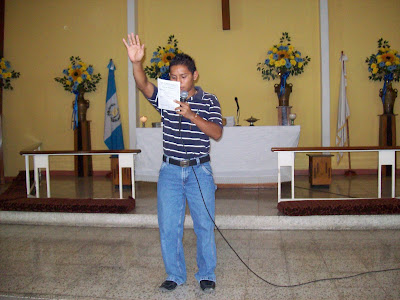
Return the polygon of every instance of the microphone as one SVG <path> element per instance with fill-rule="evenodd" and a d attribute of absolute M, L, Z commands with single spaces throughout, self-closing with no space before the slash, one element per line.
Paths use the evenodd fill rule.
<path fill-rule="evenodd" d="M 188 92 L 186 91 L 182 91 L 180 94 L 180 101 L 182 102 L 186 102 L 186 100 L 188 96 Z"/>
<path fill-rule="evenodd" d="M 240 126 L 239 123 L 240 110 L 239 106 L 238 99 L 239 98 L 235 97 L 235 101 L 237 106 L 237 112 L 235 125 L 238 126 Z"/>
<path fill-rule="evenodd" d="M 237 106 L 237 111 L 239 111 L 239 108 L 238 99 L 239 98 L 235 97 L 235 101 Z"/>
<path fill-rule="evenodd" d="M 186 102 L 186 100 L 188 96 L 188 92 L 186 91 L 181 91 L 180 96 L 180 101 L 182 102 Z M 181 125 L 182 119 L 182 115 L 179 115 L 179 131 L 181 131 Z"/>

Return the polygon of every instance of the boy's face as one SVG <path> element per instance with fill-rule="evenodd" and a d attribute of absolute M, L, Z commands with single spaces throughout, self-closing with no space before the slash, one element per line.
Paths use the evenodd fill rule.
<path fill-rule="evenodd" d="M 190 93 L 194 88 L 194 83 L 195 81 L 198 77 L 198 72 L 196 71 L 192 74 L 188 68 L 184 65 L 175 65 L 171 67 L 170 68 L 170 80 L 175 81 L 179 81 L 180 83 L 180 90 L 182 91 L 186 91 Z"/>

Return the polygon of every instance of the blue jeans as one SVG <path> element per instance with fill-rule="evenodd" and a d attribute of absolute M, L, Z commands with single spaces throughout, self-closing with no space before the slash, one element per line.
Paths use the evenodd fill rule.
<path fill-rule="evenodd" d="M 161 248 L 166 272 L 168 276 L 166 280 L 170 280 L 175 282 L 179 285 L 186 282 L 186 267 L 182 242 L 186 204 L 186 198 L 188 203 L 194 226 L 194 230 L 197 237 L 197 261 L 198 271 L 195 275 L 196 281 L 207 280 L 215 281 L 216 253 L 216 249 L 214 233 L 214 225 L 205 207 L 201 194 L 202 194 L 210 215 L 214 221 L 215 211 L 215 194 L 216 186 L 213 179 L 211 167 L 209 162 L 191 167 L 183 167 L 177 166 L 163 162 L 160 170 L 157 188 L 158 202 L 158 220 L 160 235 Z M 196 173 L 201 189 L 201 193 L 196 179 L 195 175 Z"/>

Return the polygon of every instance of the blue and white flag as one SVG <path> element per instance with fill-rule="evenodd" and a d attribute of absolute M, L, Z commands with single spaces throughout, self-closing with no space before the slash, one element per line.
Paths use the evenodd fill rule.
<path fill-rule="evenodd" d="M 107 146 L 110 150 L 123 150 L 124 148 L 123 136 L 122 131 L 122 127 L 120 119 L 120 113 L 117 98 L 115 79 L 114 73 L 115 69 L 115 65 L 111 59 L 107 67 L 109 69 L 106 102 L 105 112 L 104 131 L 104 141 Z"/>

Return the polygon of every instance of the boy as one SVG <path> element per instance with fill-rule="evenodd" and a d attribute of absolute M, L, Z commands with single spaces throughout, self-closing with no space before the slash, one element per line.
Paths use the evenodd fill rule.
<path fill-rule="evenodd" d="M 186 282 L 186 269 L 182 242 L 186 203 L 187 199 L 197 238 L 197 259 L 198 271 L 195 275 L 203 291 L 207 292 L 215 289 L 216 250 L 214 232 L 215 198 L 215 186 L 209 161 L 210 137 L 218 141 L 222 134 L 222 120 L 219 102 L 215 95 L 203 91 L 200 87 L 196 87 L 195 83 L 199 75 L 193 59 L 185 54 L 178 54 L 170 61 L 170 80 L 179 81 L 181 92 L 186 91 L 188 95 L 187 99 L 175 100 L 179 106 L 173 111 L 162 110 L 158 109 L 157 87 L 149 82 L 143 68 L 144 46 L 137 35 L 130 34 L 127 41 L 123 39 L 128 55 L 133 67 L 133 74 L 138 88 L 149 101 L 161 114 L 163 126 L 163 161 L 160 171 L 157 186 L 157 205 L 161 247 L 167 278 L 159 288 L 164 291 L 173 291 L 177 286 Z"/>

